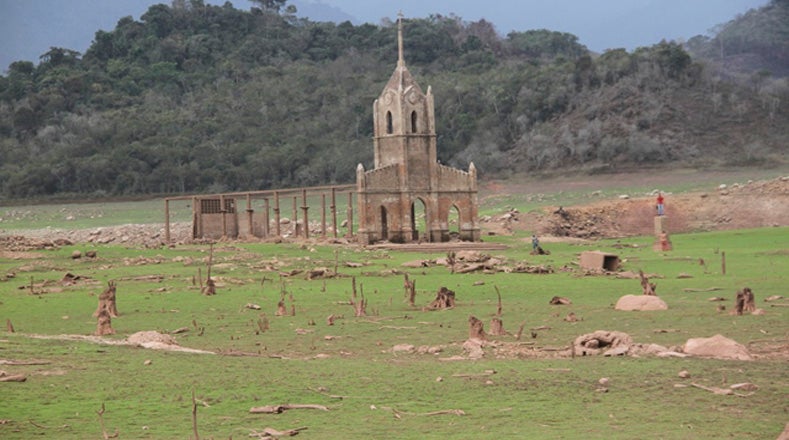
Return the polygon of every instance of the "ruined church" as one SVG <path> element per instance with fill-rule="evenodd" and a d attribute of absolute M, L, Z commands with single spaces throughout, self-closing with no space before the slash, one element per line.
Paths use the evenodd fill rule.
<path fill-rule="evenodd" d="M 446 242 L 455 234 L 463 241 L 480 241 L 478 218 L 476 170 L 473 164 L 465 171 L 440 164 L 437 159 L 434 102 L 431 87 L 425 95 L 404 64 L 402 16 L 398 21 L 398 59 L 396 69 L 378 98 L 373 102 L 374 128 L 373 144 L 374 150 L 374 168 L 366 171 L 361 163 L 357 167 L 357 189 L 359 221 L 358 240 L 364 245 L 386 240 L 397 243 L 418 242 Z M 450 217 L 457 220 L 456 225 L 450 225 Z M 416 217 L 424 210 L 424 219 Z M 420 231 L 420 224 L 426 230 Z"/>

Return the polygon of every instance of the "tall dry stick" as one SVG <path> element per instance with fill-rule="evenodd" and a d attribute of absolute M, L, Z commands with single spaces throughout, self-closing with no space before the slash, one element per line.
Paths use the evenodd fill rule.
<path fill-rule="evenodd" d="M 194 436 L 194 440 L 199 440 L 199 435 L 197 427 L 197 404 L 194 390 L 192 390 L 192 424 Z"/>
<path fill-rule="evenodd" d="M 721 259 L 722 275 L 726 275 L 726 263 L 725 252 L 721 252 Z"/>
<path fill-rule="evenodd" d="M 500 292 L 498 287 L 496 286 L 494 286 L 495 289 L 497 293 L 498 299 L 498 304 L 496 316 L 499 317 L 502 315 L 502 302 Z"/>

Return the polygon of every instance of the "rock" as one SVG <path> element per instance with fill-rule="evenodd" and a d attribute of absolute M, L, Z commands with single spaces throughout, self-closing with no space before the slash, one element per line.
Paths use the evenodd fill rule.
<path fill-rule="evenodd" d="M 599 330 L 592 333 L 583 335 L 577 337 L 573 344 L 576 355 L 582 356 L 599 354 L 602 350 L 606 349 L 611 350 L 622 346 L 626 347 L 625 353 L 633 343 L 632 338 L 624 332 Z"/>
<path fill-rule="evenodd" d="M 686 370 L 683 370 L 678 373 L 678 377 L 685 379 L 691 377 L 690 373 Z"/>
<path fill-rule="evenodd" d="M 392 350 L 393 353 L 412 353 L 416 350 L 415 349 L 414 345 L 408 344 L 398 344 L 393 347 Z"/>
<path fill-rule="evenodd" d="M 78 250 L 76 250 L 72 252 L 71 257 L 73 259 L 80 259 L 82 256 L 82 252 Z"/>
<path fill-rule="evenodd" d="M 128 343 L 135 345 L 142 345 L 150 343 L 156 343 L 168 345 L 178 345 L 172 336 L 154 331 L 142 331 L 130 335 L 127 339 Z"/>
<path fill-rule="evenodd" d="M 690 355 L 720 359 L 749 360 L 753 359 L 746 347 L 740 344 L 719 334 L 709 338 L 693 338 L 688 340 L 683 347 L 683 352 Z"/>
<path fill-rule="evenodd" d="M 608 357 L 617 356 L 622 356 L 628 353 L 630 348 L 629 346 L 624 345 L 620 345 L 620 346 L 607 350 L 604 354 L 604 356 Z"/>
<path fill-rule="evenodd" d="M 752 383 L 748 382 L 744 383 L 741 383 L 730 385 L 730 389 L 740 391 L 752 392 L 758 390 L 759 388 L 758 386 Z"/>
<path fill-rule="evenodd" d="M 628 311 L 646 311 L 667 310 L 668 308 L 667 304 L 657 296 L 647 295 L 625 295 L 618 300 L 615 306 L 615 310 Z"/>
<path fill-rule="evenodd" d="M 465 341 L 462 347 L 467 354 L 469 358 L 474 359 L 479 359 L 484 356 L 484 352 L 482 349 L 485 343 L 483 340 L 474 338 L 475 339 L 469 339 Z"/>

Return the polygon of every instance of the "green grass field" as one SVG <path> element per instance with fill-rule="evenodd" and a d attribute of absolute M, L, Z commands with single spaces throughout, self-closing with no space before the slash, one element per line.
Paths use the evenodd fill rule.
<path fill-rule="evenodd" d="M 208 245 L 191 245 L 157 249 L 128 249 L 121 246 L 78 245 L 0 261 L 0 274 L 12 273 L 16 276 L 0 283 L 0 319 L 11 321 L 16 332 L 0 332 L 0 360 L 24 361 L 35 365 L 0 365 L 7 374 L 27 374 L 26 383 L 0 383 L 0 439 L 56 438 L 63 439 L 103 438 L 97 413 L 105 405 L 103 420 L 109 433 L 119 432 L 119 438 L 174 439 L 192 438 L 192 392 L 197 397 L 197 425 L 201 438 L 243 438 L 268 426 L 280 430 L 307 427 L 301 437 L 326 439 L 369 438 L 431 439 L 436 438 L 755 439 L 776 438 L 789 418 L 789 374 L 786 365 L 789 336 L 789 310 L 763 301 L 769 295 L 786 295 L 789 227 L 672 236 L 675 251 L 658 254 L 651 249 L 652 237 L 600 241 L 583 245 L 550 243 L 550 256 L 530 256 L 528 234 L 494 237 L 509 249 L 492 253 L 512 265 L 519 262 L 552 266 L 553 274 L 451 274 L 445 266 L 405 269 L 403 262 L 446 256 L 321 245 L 220 243 L 215 246 L 212 273 L 219 285 L 217 296 L 202 296 L 194 282 L 200 268 L 205 276 Z M 575 337 L 598 329 L 628 332 L 636 342 L 676 346 L 691 338 L 722 334 L 763 355 L 751 362 L 691 358 L 621 357 L 540 358 L 529 356 L 498 358 L 489 347 L 483 360 L 445 360 L 463 354 L 461 346 L 468 336 L 468 315 L 482 319 L 487 326 L 497 307 L 496 288 L 502 293 L 504 328 L 514 334 L 523 322 L 527 330 L 520 343 L 539 352 L 568 346 Z M 57 335 L 90 335 L 95 329 L 96 298 L 110 280 L 117 280 L 119 317 L 112 320 L 116 341 L 141 330 L 168 332 L 187 326 L 189 331 L 175 335 L 181 346 L 212 351 L 218 354 L 178 353 L 68 339 Z M 625 261 L 623 269 L 656 274 L 657 292 L 671 307 L 663 312 L 614 312 L 613 305 L 623 294 L 641 294 L 640 282 L 607 276 L 584 276 L 576 265 L 580 251 L 597 249 L 616 253 Z M 723 296 L 730 311 L 737 288 L 752 287 L 764 316 L 735 316 L 718 312 L 710 296 Z M 67 271 L 94 280 L 34 295 L 24 286 L 61 279 Z M 753 382 L 760 388 L 747 397 L 717 395 L 688 385 L 692 382 L 715 388 L 742 382 Z M 421 311 L 442 285 L 457 292 L 458 307 L 442 311 Z M 294 409 L 277 415 L 249 414 L 250 407 L 288 403 L 326 405 L 330 410 Z M 304 273 L 282 278 L 279 273 L 338 265 L 340 277 L 307 281 Z M 358 290 L 369 302 L 366 317 L 355 317 L 349 304 L 354 276 Z M 442 348 L 439 354 L 404 354 L 391 351 L 399 343 Z M 403 272 L 417 281 L 417 308 L 410 307 L 404 299 Z M 282 292 L 296 316 L 273 316 Z M 69 258 L 75 249 L 98 251 L 96 260 Z M 572 306 L 551 306 L 548 299 L 556 295 L 571 298 Z M 597 391 L 599 378 L 610 378 L 608 392 Z M 562 320 L 571 310 L 583 320 L 572 323 Z M 714 292 L 685 292 L 683 288 L 722 288 Z M 329 327 L 325 320 L 330 313 L 342 317 Z M 429 413 L 461 409 L 466 415 Z M 515 344 L 513 335 L 491 339 Z M 722 274 L 721 255 L 726 252 L 726 275 Z M 691 373 L 690 380 L 677 377 L 681 369 Z M 783 355 L 769 352 L 769 347 L 781 347 Z M 260 304 L 261 310 L 246 309 L 248 303 Z M 346 267 L 346 262 L 363 263 L 361 268 Z M 259 331 L 266 320 L 270 329 Z"/>

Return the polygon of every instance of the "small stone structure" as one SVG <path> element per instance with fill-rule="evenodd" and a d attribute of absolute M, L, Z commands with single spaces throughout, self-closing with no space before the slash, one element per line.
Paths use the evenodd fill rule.
<path fill-rule="evenodd" d="M 668 251 L 672 250 L 672 245 L 668 233 L 668 218 L 665 216 L 654 216 L 654 229 L 655 241 L 652 248 L 656 251 Z"/>
<path fill-rule="evenodd" d="M 374 169 L 366 171 L 360 163 L 357 168 L 357 185 L 359 216 L 358 240 L 363 244 L 385 241 L 400 243 L 421 241 L 444 242 L 451 239 L 449 219 L 453 210 L 458 216 L 457 236 L 464 241 L 479 241 L 476 169 L 472 162 L 467 172 L 437 163 L 434 100 L 431 88 L 424 93 L 407 69 L 403 56 L 402 17 L 398 22 L 398 60 L 396 69 L 373 106 L 374 124 Z M 423 206 L 426 230 L 420 235 L 417 222 L 418 212 Z"/>
<path fill-rule="evenodd" d="M 620 265 L 620 260 L 618 256 L 614 254 L 597 251 L 586 251 L 581 253 L 580 258 L 580 265 L 583 269 L 597 271 L 616 271 Z"/>

